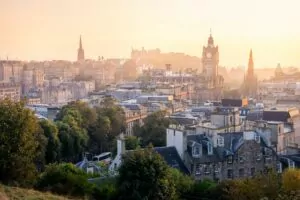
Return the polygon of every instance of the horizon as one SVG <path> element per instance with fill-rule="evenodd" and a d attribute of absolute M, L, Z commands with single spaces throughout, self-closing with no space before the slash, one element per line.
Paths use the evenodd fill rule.
<path fill-rule="evenodd" d="M 87 59 L 97 59 L 99 55 L 108 58 L 130 58 L 131 48 L 140 49 L 144 46 L 145 50 L 159 48 L 163 53 L 176 52 L 201 58 L 203 46 L 207 44 L 207 40 L 212 28 L 212 35 L 220 50 L 220 65 L 229 68 L 240 66 L 247 66 L 250 49 L 253 49 L 254 68 L 275 68 L 279 62 L 283 66 L 300 66 L 298 55 L 300 51 L 300 29 L 296 20 L 300 15 L 297 11 L 300 4 L 297 0 L 289 0 L 282 2 L 274 2 L 270 0 L 261 1 L 257 0 L 249 1 L 229 0 L 225 2 L 214 0 L 204 0 L 176 1 L 168 0 L 161 2 L 157 0 L 146 0 L 142 2 L 135 0 L 130 0 L 130 3 L 120 0 L 103 1 L 91 0 L 87 3 L 79 0 L 66 0 L 62 2 L 57 0 L 47 1 L 29 0 L 25 2 L 20 0 L 5 0 L 0 2 L 0 22 L 4 31 L 0 39 L 0 59 L 7 57 L 11 59 L 43 61 L 50 60 L 66 60 L 75 61 L 79 44 L 79 36 L 82 35 L 82 41 Z"/>

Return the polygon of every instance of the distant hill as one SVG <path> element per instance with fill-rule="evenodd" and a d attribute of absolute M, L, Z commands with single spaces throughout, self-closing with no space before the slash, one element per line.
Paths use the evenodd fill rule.
<path fill-rule="evenodd" d="M 0 200 L 71 200 L 71 198 L 64 197 L 51 194 L 52 193 L 45 193 L 29 189 L 25 189 L 14 187 L 10 187 L 2 185 L 0 185 Z"/>

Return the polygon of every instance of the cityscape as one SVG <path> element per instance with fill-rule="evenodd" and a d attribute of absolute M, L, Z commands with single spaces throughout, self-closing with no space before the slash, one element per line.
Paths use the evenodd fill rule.
<path fill-rule="evenodd" d="M 127 47 L 127 56 L 111 57 L 90 55 L 87 43 L 90 39 L 80 32 L 73 42 L 75 47 L 71 53 L 74 59 L 61 59 L 61 55 L 57 55 L 58 59 L 13 59 L 1 53 L 6 49 L 0 47 L 0 199 L 147 199 L 151 200 L 166 199 L 212 199 L 224 200 L 247 199 L 251 200 L 272 199 L 300 199 L 300 66 L 294 60 L 287 64 L 281 64 L 278 57 L 274 56 L 273 66 L 264 67 L 261 50 L 257 45 L 242 48 L 247 49 L 243 63 L 227 60 L 234 59 L 234 51 L 227 45 L 222 46 L 226 37 L 212 27 L 206 30 L 205 37 L 193 42 L 198 48 L 197 56 L 184 51 L 169 51 L 159 46 L 153 48 L 137 47 L 139 43 Z M 274 2 L 274 9 L 281 9 L 278 3 Z M 182 5 L 198 5 L 198 3 L 182 3 Z M 113 48 L 103 46 L 101 51 Z M 15 197 L 18 192 L 24 196 Z M 231 66 L 227 63 L 238 63 Z"/>

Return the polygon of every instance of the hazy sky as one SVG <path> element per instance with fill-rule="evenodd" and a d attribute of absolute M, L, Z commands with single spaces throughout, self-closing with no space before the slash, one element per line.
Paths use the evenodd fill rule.
<path fill-rule="evenodd" d="M 79 36 L 82 35 L 86 57 L 95 59 L 99 56 L 110 57 L 129 57 L 131 48 L 159 48 L 164 52 L 181 52 L 200 57 L 202 52 L 202 46 L 207 43 L 210 27 L 212 30 L 214 38 L 220 49 L 220 64 L 227 66 L 247 65 L 249 51 L 252 47 L 256 67 L 275 66 L 279 62 L 283 65 L 300 65 L 300 0 L 294 0 L 151 0 L 0 0 L 0 57 L 16 58 L 26 60 L 64 59 L 76 60 Z"/>

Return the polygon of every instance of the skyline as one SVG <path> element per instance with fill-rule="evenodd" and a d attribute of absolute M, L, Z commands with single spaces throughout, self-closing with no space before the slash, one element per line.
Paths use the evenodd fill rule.
<path fill-rule="evenodd" d="M 300 50 L 300 23 L 293 19 L 300 18 L 300 13 L 296 12 L 300 4 L 297 0 L 277 1 L 266 0 L 262 2 L 258 0 L 229 0 L 225 2 L 216 0 L 192 0 L 188 1 L 172 0 L 166 0 L 162 2 L 158 0 L 130 0 L 130 4 L 125 0 L 117 0 L 103 1 L 91 0 L 87 3 L 79 0 L 65 0 L 61 2 L 57 0 L 47 1 L 29 0 L 25 2 L 20 0 L 1 0 L 0 5 L 0 23 L 4 30 L 0 39 L 0 58 L 5 58 L 27 60 L 76 60 L 79 43 L 79 36 L 81 35 L 86 58 L 97 59 L 98 55 L 106 58 L 130 58 L 131 48 L 140 49 L 144 47 L 148 49 L 159 48 L 163 52 L 179 52 L 194 56 L 201 57 L 203 45 L 206 45 L 211 27 L 214 39 L 220 50 L 220 65 L 230 67 L 247 66 L 250 49 L 253 49 L 254 67 L 276 67 L 278 62 L 283 66 L 300 66 L 299 54 Z"/>

